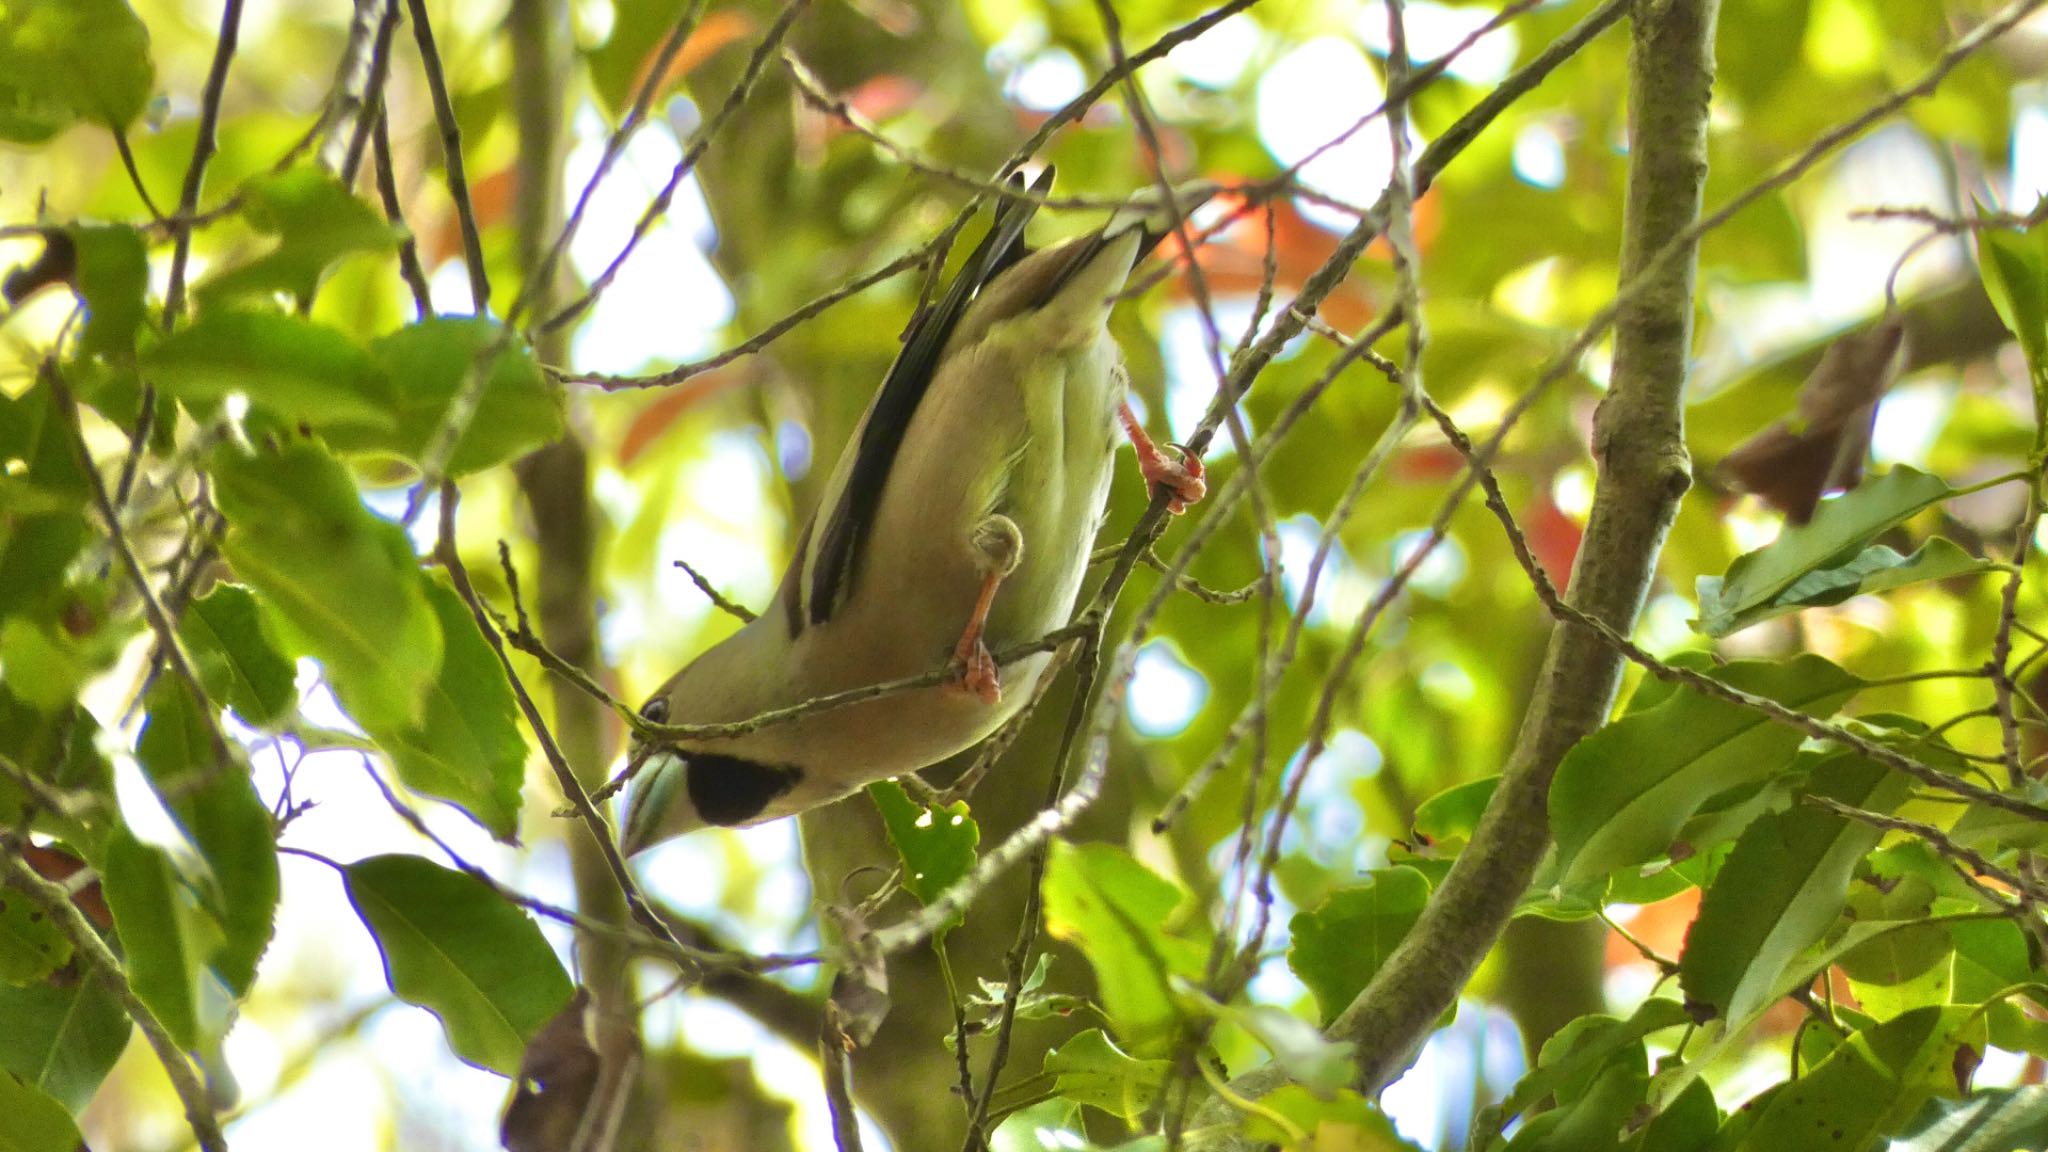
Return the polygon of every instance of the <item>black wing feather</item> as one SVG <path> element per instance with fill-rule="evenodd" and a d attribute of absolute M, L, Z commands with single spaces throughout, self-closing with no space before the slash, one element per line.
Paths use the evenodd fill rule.
<path fill-rule="evenodd" d="M 903 348 L 883 382 L 862 431 L 850 477 L 820 539 L 808 605 L 809 623 L 822 623 L 830 617 L 842 595 L 850 589 L 860 565 L 863 547 L 907 426 L 933 378 L 942 352 L 963 313 L 980 289 L 1026 254 L 1022 235 L 1037 206 L 1036 199 L 1009 199 L 1000 205 L 989 230 L 940 301 L 915 321 Z M 1030 189 L 1041 194 L 1051 186 L 1052 170 L 1048 167 Z M 1021 175 L 1012 175 L 1010 187 L 1024 188 Z"/>

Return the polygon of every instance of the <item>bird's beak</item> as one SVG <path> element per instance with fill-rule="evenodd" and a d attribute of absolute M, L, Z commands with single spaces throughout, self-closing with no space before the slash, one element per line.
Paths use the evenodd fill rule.
<path fill-rule="evenodd" d="M 662 838 L 660 831 L 679 784 L 686 778 L 672 753 L 662 747 L 649 745 L 635 749 L 632 757 L 643 762 L 629 789 L 620 844 L 622 853 L 629 858 L 652 846 Z"/>

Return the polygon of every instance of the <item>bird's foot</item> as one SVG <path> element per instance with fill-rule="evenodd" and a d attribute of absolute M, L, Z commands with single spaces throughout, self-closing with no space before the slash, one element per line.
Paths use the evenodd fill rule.
<path fill-rule="evenodd" d="M 956 651 L 952 673 L 947 686 L 953 690 L 973 694 L 989 705 L 997 704 L 1002 696 L 998 667 L 992 655 L 979 637 L 975 636 L 970 640 L 965 637 Z"/>
<path fill-rule="evenodd" d="M 1149 486 L 1165 489 L 1168 495 L 1167 511 L 1177 516 L 1206 496 L 1205 468 L 1200 459 L 1179 444 L 1170 444 L 1182 457 L 1180 461 L 1170 460 L 1154 447 L 1150 453 L 1139 452 L 1141 473 Z"/>

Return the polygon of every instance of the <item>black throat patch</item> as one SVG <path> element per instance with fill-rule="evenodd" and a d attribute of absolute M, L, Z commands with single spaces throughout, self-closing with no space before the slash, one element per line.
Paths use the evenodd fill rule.
<path fill-rule="evenodd" d="M 692 752 L 686 754 L 686 786 L 689 797 L 699 816 L 710 825 L 735 826 L 754 819 L 778 797 L 792 789 L 802 778 L 802 771 L 794 765 L 766 764 L 738 757 L 712 753 Z"/>

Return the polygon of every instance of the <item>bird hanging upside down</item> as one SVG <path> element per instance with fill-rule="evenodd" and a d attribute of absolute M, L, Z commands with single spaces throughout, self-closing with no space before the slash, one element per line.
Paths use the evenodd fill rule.
<path fill-rule="evenodd" d="M 1039 639 L 1069 622 L 1105 506 L 1119 425 L 1135 446 L 1141 472 L 1178 514 L 1206 491 L 1198 459 L 1169 459 L 1146 435 L 1124 398 L 1126 377 L 1107 324 L 1111 301 L 1138 262 L 1166 233 L 1166 210 L 1155 203 L 1124 208 L 1101 230 L 1034 252 L 1022 240 L 1038 200 L 1014 195 L 1001 201 L 989 231 L 939 302 L 919 318 L 829 480 L 818 515 L 806 529 L 769 610 L 682 668 L 641 709 L 646 719 L 663 724 L 726 724 L 830 694 L 950 668 L 947 683 L 817 711 L 729 738 L 635 747 L 648 762 L 630 794 L 622 844 L 629 855 L 699 827 L 753 825 L 838 800 L 874 781 L 919 770 L 976 744 L 1019 711 L 1053 658 L 1041 652 L 998 669 L 990 651 Z M 1038 198 L 1051 186 L 1050 168 L 1029 189 Z"/>

